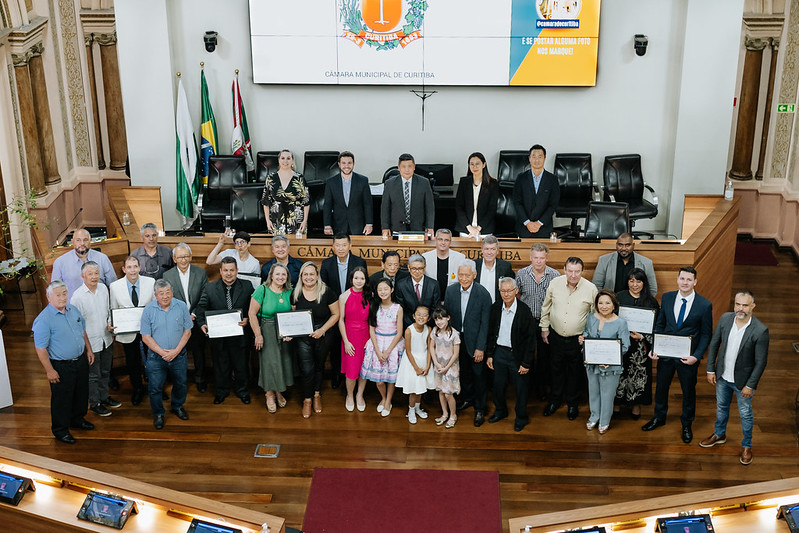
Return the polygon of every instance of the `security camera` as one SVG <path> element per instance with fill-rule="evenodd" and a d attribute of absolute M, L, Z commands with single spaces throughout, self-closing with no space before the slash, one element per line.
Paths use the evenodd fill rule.
<path fill-rule="evenodd" d="M 646 35 L 642 34 L 636 34 L 634 37 L 634 47 L 635 51 L 638 56 L 645 56 L 648 44 L 648 39 Z"/>
<path fill-rule="evenodd" d="M 210 53 L 214 52 L 217 45 L 217 39 L 218 33 L 215 31 L 206 31 L 204 37 L 204 42 L 206 51 Z"/>

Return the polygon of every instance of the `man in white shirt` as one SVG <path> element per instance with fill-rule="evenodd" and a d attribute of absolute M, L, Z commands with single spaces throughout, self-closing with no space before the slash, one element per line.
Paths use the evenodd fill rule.
<path fill-rule="evenodd" d="M 261 267 L 258 259 L 251 255 L 249 251 L 251 244 L 251 236 L 246 231 L 239 231 L 234 234 L 233 240 L 236 249 L 229 249 L 221 251 L 227 236 L 223 232 L 219 236 L 217 244 L 208 256 L 206 260 L 206 265 L 212 265 L 221 263 L 224 257 L 233 257 L 236 261 L 238 274 L 238 278 L 248 281 L 252 284 L 254 289 L 261 285 L 260 272 Z"/>
<path fill-rule="evenodd" d="M 452 234 L 449 229 L 443 228 L 436 231 L 435 237 L 436 247 L 434 250 L 429 250 L 421 255 L 425 258 L 426 266 L 426 270 L 425 275 L 437 281 L 442 300 L 446 292 L 447 287 L 458 282 L 457 277 L 458 266 L 463 263 L 466 258 L 463 253 L 450 249 L 452 241 Z"/>
<path fill-rule="evenodd" d="M 86 331 L 92 350 L 95 355 L 93 363 L 89 366 L 89 400 L 90 410 L 99 416 L 110 416 L 111 412 L 108 407 L 119 408 L 122 404 L 109 396 L 109 378 L 113 360 L 113 338 L 111 334 L 109 299 L 109 290 L 105 285 L 99 283 L 101 275 L 100 267 L 95 261 L 88 261 L 81 267 L 81 276 L 84 282 L 72 295 L 70 303 L 79 310 L 85 319 Z"/>
<path fill-rule="evenodd" d="M 483 260 L 476 262 L 477 274 L 477 281 L 488 291 L 493 303 L 497 302 L 500 298 L 499 289 L 499 280 L 505 277 L 514 278 L 515 276 L 510 263 L 498 257 L 499 253 L 499 243 L 497 237 L 490 235 L 484 238 L 481 245 L 481 249 Z"/>

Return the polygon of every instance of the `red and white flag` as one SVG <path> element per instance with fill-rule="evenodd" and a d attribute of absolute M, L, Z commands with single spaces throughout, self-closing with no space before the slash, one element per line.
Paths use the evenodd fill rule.
<path fill-rule="evenodd" d="M 248 172 L 253 171 L 255 167 L 251 152 L 251 145 L 244 106 L 241 98 L 238 79 L 238 74 L 235 74 L 232 87 L 233 111 L 233 117 L 232 150 L 234 155 L 244 155 Z"/>

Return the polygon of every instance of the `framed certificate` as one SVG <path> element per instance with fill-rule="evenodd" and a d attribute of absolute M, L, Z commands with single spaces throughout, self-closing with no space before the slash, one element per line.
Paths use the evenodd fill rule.
<path fill-rule="evenodd" d="M 655 334 L 654 339 L 653 353 L 660 357 L 684 358 L 691 355 L 691 336 L 680 336 L 659 334 Z"/>
<path fill-rule="evenodd" d="M 277 330 L 279 338 L 290 337 L 296 337 L 310 335 L 314 330 L 312 318 L 312 314 L 310 310 L 303 310 L 299 311 L 293 311 L 281 312 L 276 314 L 276 320 Z"/>
<path fill-rule="evenodd" d="M 621 341 L 617 339 L 592 339 L 586 338 L 584 341 L 584 359 L 586 364 L 617 365 L 622 365 Z"/>
<path fill-rule="evenodd" d="M 647 308 L 620 306 L 618 316 L 626 321 L 629 331 L 644 334 L 651 334 L 653 331 L 653 326 L 656 314 L 656 310 Z"/>
<path fill-rule="evenodd" d="M 206 312 L 206 324 L 208 328 L 208 338 L 220 338 L 238 336 L 243 335 L 243 327 L 238 324 L 242 319 L 240 310 L 223 310 L 219 311 L 210 311 Z"/>
<path fill-rule="evenodd" d="M 111 314 L 112 324 L 115 328 L 115 334 L 136 333 L 140 332 L 140 326 L 142 314 L 144 307 L 132 307 L 128 308 L 121 308 L 111 309 Z"/>

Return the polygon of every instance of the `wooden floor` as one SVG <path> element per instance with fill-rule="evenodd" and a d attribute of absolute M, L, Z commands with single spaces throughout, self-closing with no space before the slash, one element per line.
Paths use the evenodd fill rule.
<path fill-rule="evenodd" d="M 500 474 L 503 529 L 511 517 L 799 476 L 795 399 L 799 382 L 799 357 L 790 344 L 799 340 L 799 270 L 790 254 L 778 253 L 779 267 L 735 267 L 734 287 L 749 287 L 757 297 L 756 315 L 771 329 L 770 360 L 755 399 L 754 463 L 744 468 L 738 461 L 741 430 L 734 406 L 726 444 L 707 451 L 696 443 L 712 433 L 715 416 L 714 392 L 701 369 L 694 443 L 686 446 L 680 440 L 678 383 L 672 387 L 671 409 L 666 427 L 644 434 L 639 427 L 652 414 L 652 406 L 645 407 L 640 421 L 614 417 L 611 431 L 603 436 L 583 429 L 588 407 L 582 404 L 580 419 L 570 423 L 563 408 L 551 418 L 541 417 L 542 403 L 530 402 L 531 423 L 521 434 L 513 433 L 511 420 L 474 429 L 470 410 L 452 430 L 436 427 L 431 417 L 411 427 L 404 417 L 404 398 L 397 394 L 393 414 L 384 420 L 375 412 L 377 392 L 370 386 L 365 413 L 346 413 L 342 391 L 323 386 L 324 413 L 305 420 L 300 417 L 299 390 L 292 391 L 288 407 L 271 416 L 266 412 L 261 395 L 253 389 L 253 404 L 243 405 L 234 397 L 215 407 L 212 390 L 200 395 L 192 386 L 186 406 L 191 418 L 184 422 L 167 415 L 165 430 L 155 431 L 147 403 L 134 408 L 129 402 L 130 389 L 125 377 L 117 397 L 126 404 L 108 418 L 87 417 L 98 426 L 94 432 L 74 432 L 79 441 L 74 447 L 54 442 L 49 430 L 49 387 L 34 351 L 29 329 L 37 311 L 33 298 L 26 295 L 26 311 L 7 311 L 8 322 L 3 330 L 15 405 L 0 411 L 0 442 L 7 446 L 285 517 L 289 526 L 301 527 L 314 467 L 415 468 L 497 470 Z M 258 443 L 280 444 L 280 455 L 274 459 L 252 457 Z M 406 488 L 386 487 L 388 506 L 391 492 Z M 431 494 L 445 505 L 446 496 Z"/>

